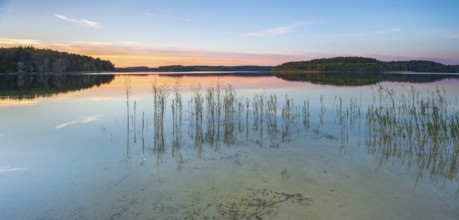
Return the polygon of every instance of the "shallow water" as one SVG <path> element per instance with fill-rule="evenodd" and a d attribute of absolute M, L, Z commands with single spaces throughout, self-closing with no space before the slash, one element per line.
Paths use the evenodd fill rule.
<path fill-rule="evenodd" d="M 459 211 L 457 170 L 449 180 L 442 175 L 430 176 L 427 169 L 419 179 L 417 166 L 408 168 L 403 157 L 391 157 L 385 162 L 381 162 L 382 155 L 366 144 L 365 112 L 375 97 L 378 86 L 402 92 L 413 86 L 423 95 L 428 96 L 438 88 L 444 90 L 450 114 L 458 111 L 457 97 L 459 81 L 454 79 L 422 84 L 384 82 L 374 86 L 344 87 L 312 84 L 307 82 L 288 82 L 271 76 L 253 77 L 225 76 L 180 76 L 180 93 L 183 99 L 183 121 L 174 130 L 171 106 L 174 97 L 173 86 L 177 79 L 172 76 L 116 76 L 112 82 L 93 88 L 31 99 L 4 98 L 0 100 L 0 219 L 246 219 L 459 219 Z M 249 99 L 249 111 L 235 111 L 234 128 L 225 123 L 224 117 L 213 122 L 221 128 L 220 133 L 214 133 L 212 145 L 207 139 L 209 112 L 204 111 L 201 125 L 197 124 L 192 100 L 199 82 L 203 99 L 207 89 L 220 83 L 224 86 L 229 83 L 235 88 L 236 102 L 244 106 Z M 261 115 L 255 116 L 253 103 L 255 94 L 266 96 L 277 95 L 278 109 L 272 115 L 276 123 L 275 132 L 270 132 L 267 117 L 255 127 L 255 121 L 260 119 Z M 152 81 L 169 86 L 163 126 L 158 127 L 156 122 Z M 352 102 L 362 111 L 352 124 L 346 124 L 345 133 L 336 120 L 338 98 L 343 101 L 343 108 L 349 110 Z M 286 105 L 285 94 L 295 105 L 292 118 L 285 125 L 282 110 Z M 305 127 L 302 121 L 301 109 L 306 99 L 309 103 L 309 127 Z M 451 159 L 442 159 L 446 165 L 457 166 Z M 180 137 L 179 145 L 173 141 Z"/>

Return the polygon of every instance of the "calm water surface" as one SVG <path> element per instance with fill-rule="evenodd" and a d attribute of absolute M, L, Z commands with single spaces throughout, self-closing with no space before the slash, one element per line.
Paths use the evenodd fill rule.
<path fill-rule="evenodd" d="M 393 133 L 382 133 L 380 121 L 373 131 L 368 121 L 370 105 L 384 110 L 394 100 L 398 103 L 411 103 L 411 95 L 436 101 L 445 98 L 444 104 L 439 104 L 445 111 L 444 119 L 454 118 L 458 111 L 459 80 L 447 79 L 430 83 L 407 83 L 381 82 L 377 84 L 357 87 L 324 85 L 302 82 L 287 81 L 271 76 L 196 76 L 118 75 L 96 87 L 57 93 L 51 90 L 35 97 L 16 95 L 4 95 L 0 100 L 0 219 L 273 219 L 459 219 L 458 140 L 454 140 L 454 127 L 446 128 L 448 134 L 443 140 L 427 142 L 426 147 L 421 149 L 419 143 L 408 144 L 406 123 Z M 179 111 L 176 92 L 179 92 L 183 111 Z M 156 85 L 156 101 L 152 85 Z"/>

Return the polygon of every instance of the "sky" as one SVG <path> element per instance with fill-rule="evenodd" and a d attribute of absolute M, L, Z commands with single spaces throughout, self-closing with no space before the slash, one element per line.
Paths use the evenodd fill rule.
<path fill-rule="evenodd" d="M 134 66 L 195 65 L 277 65 L 290 61 L 310 60 L 317 58 L 341 56 L 358 56 L 371 57 L 386 61 L 391 60 L 431 60 L 447 64 L 459 64 L 459 0 L 384 0 L 347 1 L 339 0 L 303 1 L 285 0 L 281 1 L 261 0 L 135 0 L 125 1 L 97 0 L 0 0 L 0 47 L 21 46 L 32 46 L 88 55 L 110 60 L 118 67 Z"/>

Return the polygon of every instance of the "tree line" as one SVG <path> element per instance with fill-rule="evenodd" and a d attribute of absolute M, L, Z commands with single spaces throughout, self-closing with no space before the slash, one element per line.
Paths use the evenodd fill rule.
<path fill-rule="evenodd" d="M 336 57 L 332 58 L 326 58 L 316 59 L 309 61 L 290 62 L 274 67 L 272 71 L 315 71 L 324 72 L 328 71 L 345 72 L 371 72 L 375 73 L 399 71 L 428 72 L 451 73 L 459 73 L 459 65 L 446 65 L 431 61 L 396 61 L 384 62 L 373 58 L 357 57 Z"/>
<path fill-rule="evenodd" d="M 17 73 L 21 74 L 30 73 L 53 73 L 76 72 L 101 71 L 114 71 L 115 69 L 114 65 L 109 61 L 82 55 L 74 54 L 65 52 L 61 52 L 49 49 L 39 49 L 32 47 L 13 47 L 9 48 L 0 48 L 0 73 Z"/>

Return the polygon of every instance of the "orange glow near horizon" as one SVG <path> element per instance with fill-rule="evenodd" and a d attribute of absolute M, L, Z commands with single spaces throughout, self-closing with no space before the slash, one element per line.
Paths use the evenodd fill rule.
<path fill-rule="evenodd" d="M 209 51 L 196 49 L 164 48 L 156 48 L 148 46 L 138 45 L 103 43 L 102 42 L 96 43 L 50 44 L 37 41 L 35 42 L 25 40 L 11 39 L 7 41 L 4 42 L 0 40 L 0 47 L 32 46 L 36 48 L 58 50 L 56 51 L 66 52 L 90 56 L 110 61 L 117 67 L 123 67 L 142 66 L 155 67 L 171 65 L 182 65 L 186 66 L 191 65 L 226 66 L 254 65 L 263 66 L 273 66 L 281 64 L 288 61 L 309 59 L 304 55 L 275 53 L 277 52 L 267 53 L 235 52 L 221 51 Z"/>
<path fill-rule="evenodd" d="M 299 59 L 299 58 L 289 55 L 263 54 L 233 53 L 198 51 L 165 51 L 145 53 L 144 51 L 140 50 L 138 51 L 134 50 L 123 53 L 114 53 L 110 54 L 104 53 L 98 53 L 98 51 L 88 51 L 90 56 L 97 57 L 102 59 L 109 60 L 117 67 L 142 66 L 155 67 L 171 65 L 185 65 L 183 66 L 196 65 L 223 66 L 257 65 L 260 66 L 273 66 L 281 64 L 288 61 Z"/>
<path fill-rule="evenodd" d="M 182 65 L 186 66 L 195 65 L 223 66 L 255 65 L 264 66 L 270 66 L 279 65 L 279 61 L 271 60 L 246 60 L 224 59 L 214 59 L 210 57 L 206 57 L 198 56 L 194 57 L 172 56 L 165 56 L 131 55 L 96 55 L 98 54 L 90 56 L 98 57 L 105 60 L 110 60 L 117 67 L 123 67 L 142 66 L 155 67 L 173 65 Z"/>

